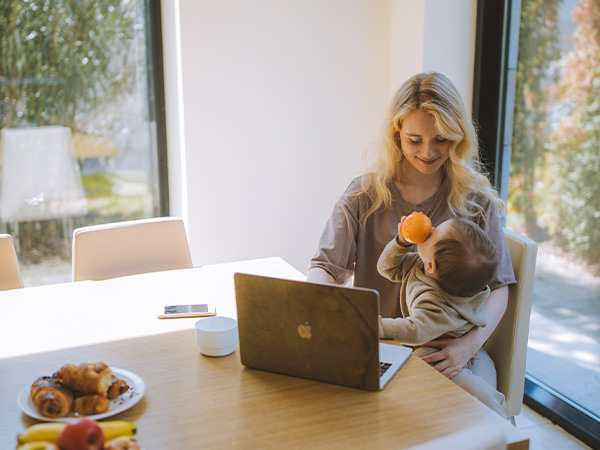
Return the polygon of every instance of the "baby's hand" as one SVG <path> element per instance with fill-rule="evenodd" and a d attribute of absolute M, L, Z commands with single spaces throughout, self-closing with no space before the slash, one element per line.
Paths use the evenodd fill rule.
<path fill-rule="evenodd" d="M 405 246 L 413 245 L 410 242 L 406 241 L 402 235 L 401 228 L 403 223 L 407 216 L 402 216 L 401 219 L 400 223 L 398 225 L 398 232 L 397 239 L 399 243 Z"/>

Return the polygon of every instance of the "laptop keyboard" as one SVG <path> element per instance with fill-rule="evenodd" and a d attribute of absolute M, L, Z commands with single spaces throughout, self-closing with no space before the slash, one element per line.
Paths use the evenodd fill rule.
<path fill-rule="evenodd" d="M 380 377 L 383 376 L 383 375 L 392 365 L 393 364 L 381 361 L 380 360 L 381 369 L 380 373 Z"/>

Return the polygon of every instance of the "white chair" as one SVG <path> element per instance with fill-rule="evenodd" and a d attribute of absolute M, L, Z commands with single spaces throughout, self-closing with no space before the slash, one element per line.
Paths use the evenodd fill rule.
<path fill-rule="evenodd" d="M 437 439 L 432 440 L 409 448 L 409 450 L 503 450 L 507 449 L 507 444 L 506 439 L 502 432 L 496 427 L 488 425 L 479 425 L 452 433 Z"/>
<path fill-rule="evenodd" d="M 189 268 L 193 267 L 183 220 L 173 217 L 162 217 L 91 226 L 75 229 L 73 233 L 72 273 L 73 281 L 92 280 L 100 280 L 148 272 Z"/>
<path fill-rule="evenodd" d="M 59 126 L 23 128 L 12 129 L 6 128 L 1 130 L 2 153 L 2 199 L 0 207 L 0 214 L 4 222 L 19 222 L 43 220 L 85 215 L 88 211 L 81 180 L 79 167 L 75 156 L 70 128 Z"/>
<path fill-rule="evenodd" d="M 514 416 L 519 415 L 523 401 L 527 348 L 537 251 L 537 244 L 532 240 L 510 230 L 504 229 L 505 236 L 517 282 L 509 287 L 509 296 L 507 309 L 499 325 L 484 346 L 495 364 L 497 373 L 497 389 L 504 394 L 506 399 L 505 410 L 507 417 L 514 421 Z"/>
<path fill-rule="evenodd" d="M 22 288 L 24 287 L 20 269 L 12 237 L 8 234 L 0 234 L 0 290 L 6 290 Z"/>
<path fill-rule="evenodd" d="M 68 253 L 73 217 L 87 215 L 87 206 L 78 163 L 75 156 L 73 142 L 70 128 L 61 126 L 47 126 L 23 128 L 2 128 L 1 133 L 2 165 L 0 215 L 2 222 L 11 223 L 17 249 L 20 249 L 19 222 L 39 221 L 53 219 L 61 219 L 65 243 L 65 247 Z"/>

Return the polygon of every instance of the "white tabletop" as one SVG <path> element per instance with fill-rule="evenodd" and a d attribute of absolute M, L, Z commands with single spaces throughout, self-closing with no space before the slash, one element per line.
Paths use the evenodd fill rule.
<path fill-rule="evenodd" d="M 139 403 L 114 418 L 135 421 L 139 440 L 145 448 L 355 448 L 404 448 L 477 424 L 489 425 L 503 430 L 511 449 L 527 449 L 528 441 L 520 432 L 418 358 L 412 357 L 384 390 L 376 393 L 249 369 L 242 366 L 238 351 L 222 359 L 201 356 L 196 346 L 193 329 L 196 318 L 159 320 L 156 316 L 169 304 L 214 302 L 219 315 L 236 317 L 233 273 L 241 272 L 300 280 L 306 277 L 279 257 L 183 270 L 153 273 L 95 282 L 70 283 L 0 292 L 0 372 L 4 379 L 0 386 L 0 448 L 14 448 L 17 434 L 36 421 L 21 412 L 16 396 L 40 375 L 49 374 L 66 362 L 103 361 L 112 366 L 126 369 L 140 376 L 147 383 L 146 395 Z"/>
<path fill-rule="evenodd" d="M 204 303 L 214 303 L 218 315 L 236 318 L 235 297 L 232 278 L 234 271 L 299 280 L 304 280 L 305 276 L 280 258 L 274 257 L 181 270 L 152 273 L 100 281 L 86 281 L 20 289 L 0 292 L 0 358 L 9 357 L 149 335 L 193 328 L 198 318 L 174 319 L 158 319 L 157 315 L 163 312 L 165 305 Z"/>

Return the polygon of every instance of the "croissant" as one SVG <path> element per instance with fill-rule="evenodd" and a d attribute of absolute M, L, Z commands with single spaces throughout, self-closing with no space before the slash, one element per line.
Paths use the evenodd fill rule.
<path fill-rule="evenodd" d="M 44 417 L 54 418 L 66 416 L 70 412 L 73 401 L 73 394 L 67 387 L 52 377 L 44 376 L 39 378 L 32 384 L 30 394 L 31 399 L 34 405 Z"/>
<path fill-rule="evenodd" d="M 108 390 L 107 395 L 108 399 L 112 400 L 116 398 L 129 390 L 129 387 L 126 381 L 119 379 L 112 374 L 111 385 Z"/>
<path fill-rule="evenodd" d="M 112 371 L 109 366 L 100 361 L 95 363 L 85 363 L 78 366 L 71 364 L 64 365 L 59 369 L 55 375 L 56 378 L 68 387 L 82 395 L 91 394 L 99 394 L 105 397 L 111 384 Z"/>
<path fill-rule="evenodd" d="M 91 415 L 103 413 L 110 409 L 110 401 L 104 396 L 97 394 L 90 394 L 83 396 L 75 398 L 74 407 L 75 412 L 81 415 Z"/>

